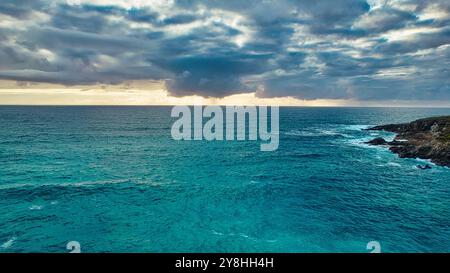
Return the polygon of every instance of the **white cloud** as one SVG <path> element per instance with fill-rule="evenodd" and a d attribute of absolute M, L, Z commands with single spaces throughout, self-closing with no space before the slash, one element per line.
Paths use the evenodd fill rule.
<path fill-rule="evenodd" d="M 174 0 L 59 0 L 64 2 L 69 5 L 74 5 L 87 4 L 101 6 L 114 6 L 121 7 L 126 9 L 137 8 L 137 9 L 147 7 L 157 10 L 166 10 L 171 8 L 174 4 Z"/>

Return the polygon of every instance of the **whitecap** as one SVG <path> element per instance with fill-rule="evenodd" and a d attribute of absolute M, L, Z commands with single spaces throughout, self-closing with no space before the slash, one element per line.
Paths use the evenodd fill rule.
<path fill-rule="evenodd" d="M 378 149 L 385 149 L 381 146 L 371 145 L 364 142 L 367 142 L 371 140 L 371 138 L 363 137 L 365 138 L 361 138 L 353 139 L 345 142 L 348 144 L 352 146 L 356 146 L 365 148 Z"/>
<path fill-rule="evenodd" d="M 20 183 L 10 184 L 0 185 L 0 190 L 8 189 L 12 189 L 28 187 L 82 187 L 86 186 L 103 185 L 111 184 L 126 183 L 131 181 L 128 179 L 119 179 L 117 180 L 95 181 L 70 182 L 62 183 L 44 183 L 40 184 L 34 183 Z"/>
<path fill-rule="evenodd" d="M 344 141 L 348 144 L 352 146 L 357 146 L 366 148 L 379 149 L 383 149 L 388 151 L 384 145 L 371 145 L 364 142 L 367 142 L 372 140 L 375 138 L 368 136 L 363 136 L 365 137 L 360 137 L 351 139 L 347 141 Z M 394 137 L 395 139 L 395 134 L 389 134 L 391 135 L 386 135 L 382 137 L 388 142 L 393 141 Z"/>
<path fill-rule="evenodd" d="M 390 162 L 385 165 L 397 167 L 401 167 L 401 164 L 394 162 Z"/>
<path fill-rule="evenodd" d="M 286 132 L 285 135 L 297 136 L 308 137 L 316 136 L 317 134 L 313 132 L 305 131 L 291 130 L 293 131 Z"/>
<path fill-rule="evenodd" d="M 244 182 L 245 187 L 246 186 L 260 184 L 260 183 L 261 182 L 252 180 L 248 182 Z"/>
<path fill-rule="evenodd" d="M 32 205 L 28 208 L 31 210 L 40 210 L 44 207 L 41 205 Z"/>
<path fill-rule="evenodd" d="M 319 134 L 317 135 L 322 136 L 337 136 L 348 137 L 346 138 L 353 137 L 347 134 L 342 133 L 338 131 L 334 130 L 322 129 L 324 130 L 318 130 Z"/>
<path fill-rule="evenodd" d="M 241 237 L 250 240 L 255 240 L 257 239 L 244 233 L 239 233 L 237 234 L 233 233 L 229 233 L 225 234 L 224 233 L 213 230 L 211 230 L 212 233 L 216 235 L 223 236 L 237 237 Z"/>
<path fill-rule="evenodd" d="M 218 232 L 214 230 L 211 231 L 211 232 L 216 235 L 220 235 L 221 236 L 226 235 L 224 233 Z"/>
<path fill-rule="evenodd" d="M 163 182 L 147 181 L 138 181 L 134 182 L 135 184 L 142 185 L 146 185 L 158 187 L 167 185 L 171 183 L 174 183 L 172 182 Z"/>
<path fill-rule="evenodd" d="M 243 233 L 239 233 L 239 236 L 246 239 L 253 241 L 257 241 L 258 239 L 249 235 Z"/>
<path fill-rule="evenodd" d="M 414 158 L 414 160 L 418 162 L 419 163 L 427 164 L 432 166 L 436 168 L 437 168 L 441 167 L 446 169 L 450 169 L 450 168 L 449 168 L 445 166 L 441 166 L 436 164 L 431 161 L 431 159 Z M 414 166 L 414 168 L 418 169 L 417 166 Z"/>
<path fill-rule="evenodd" d="M 325 129 L 310 129 L 306 130 L 292 130 L 283 134 L 287 135 L 305 137 L 311 137 L 330 136 L 340 136 L 348 138 L 353 137 L 335 130 Z"/>
<path fill-rule="evenodd" d="M 117 179 L 119 180 L 115 180 L 97 181 L 86 181 L 74 183 L 69 183 L 57 184 L 59 187 L 59 185 L 68 186 L 73 186 L 77 187 L 82 186 L 103 185 L 112 184 L 116 184 L 130 182 L 130 180 L 128 179 Z"/>
<path fill-rule="evenodd" d="M 5 249 L 7 248 L 10 248 L 14 243 L 16 239 L 16 237 L 13 237 L 7 241 L 0 246 Z"/>
<path fill-rule="evenodd" d="M 416 161 L 423 163 L 431 164 L 432 165 L 436 165 L 430 160 L 432 159 L 427 159 L 415 158 Z"/>
<path fill-rule="evenodd" d="M 350 130 L 359 131 L 367 129 L 373 126 L 374 125 L 344 125 L 343 129 Z"/>

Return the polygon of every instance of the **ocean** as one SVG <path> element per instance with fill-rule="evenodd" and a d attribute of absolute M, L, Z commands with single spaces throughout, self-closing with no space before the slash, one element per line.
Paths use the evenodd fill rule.
<path fill-rule="evenodd" d="M 316 108 L 280 107 L 280 138 L 278 151 L 262 152 L 257 141 L 174 141 L 170 132 L 174 118 L 170 117 L 171 107 L 49 107 L 1 106 L 0 111 L 0 252 L 69 252 L 66 246 L 69 241 L 79 242 L 82 252 L 369 252 L 366 247 L 369 241 L 378 241 L 382 252 L 450 252 L 450 169 L 433 165 L 431 170 L 419 170 L 415 165 L 424 164 L 423 160 L 400 158 L 383 147 L 368 146 L 363 142 L 379 136 L 393 138 L 391 133 L 361 130 L 372 125 L 406 122 L 425 117 L 450 114 L 450 108 Z"/>

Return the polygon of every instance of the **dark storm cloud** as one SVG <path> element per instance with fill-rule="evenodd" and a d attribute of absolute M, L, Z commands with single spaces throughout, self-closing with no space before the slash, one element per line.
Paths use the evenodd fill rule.
<path fill-rule="evenodd" d="M 415 0 L 401 1 L 328 0 L 306 1 L 283 0 L 211 1 L 188 0 L 152 2 L 152 5 L 131 5 L 129 1 L 112 1 L 110 5 L 96 5 L 92 2 L 82 1 L 82 5 L 69 5 L 67 1 L 26 0 L 22 1 L 3 0 L 0 4 L 0 79 L 58 83 L 69 85 L 79 84 L 118 83 L 137 79 L 162 80 L 173 95 L 197 95 L 219 97 L 236 93 L 256 91 L 259 96 L 269 97 L 290 96 L 306 99 L 354 99 L 367 100 L 390 99 L 427 99 L 450 100 L 449 74 L 450 36 L 450 3 L 444 0 L 424 1 Z"/>
<path fill-rule="evenodd" d="M 40 9 L 45 8 L 41 0 L 22 0 L 18 2 L 19 1 L 11 0 L 2 0 L 0 3 L 0 12 L 1 14 L 5 14 L 18 18 L 24 19 L 28 17 L 35 9 Z"/>
<path fill-rule="evenodd" d="M 31 48 L 45 48 L 57 51 L 61 50 L 65 52 L 75 49 L 83 49 L 112 55 L 121 53 L 125 50 L 142 50 L 146 48 L 151 48 L 151 46 L 148 42 L 137 39 L 131 38 L 124 39 L 115 35 L 107 34 L 101 34 L 99 35 L 92 33 L 70 30 L 63 30 L 56 28 L 38 28 L 34 29 L 30 29 L 26 34 L 27 40 L 22 43 Z M 32 43 L 27 39 L 31 39 Z"/>
<path fill-rule="evenodd" d="M 172 17 L 167 18 L 161 21 L 163 25 L 178 24 L 183 24 L 190 23 L 197 20 L 198 19 L 196 16 L 187 14 L 179 14 L 181 15 L 176 15 Z"/>
<path fill-rule="evenodd" d="M 199 94 L 205 96 L 224 96 L 237 90 L 242 91 L 250 91 L 249 88 L 242 84 L 238 77 L 246 75 L 250 75 L 264 72 L 264 63 L 266 60 L 260 56 L 243 55 L 233 54 L 219 56 L 214 55 L 208 56 L 182 57 L 169 62 L 166 66 L 168 69 L 175 72 L 177 76 L 175 78 L 168 81 L 168 88 L 176 93 L 191 94 Z"/>
<path fill-rule="evenodd" d="M 80 8 L 63 6 L 58 8 L 58 12 L 53 15 L 51 19 L 51 25 L 60 28 L 58 29 L 76 30 L 84 32 L 101 33 L 111 28 L 111 23 L 110 25 L 104 16 L 99 16 L 98 12 L 88 11 Z"/>

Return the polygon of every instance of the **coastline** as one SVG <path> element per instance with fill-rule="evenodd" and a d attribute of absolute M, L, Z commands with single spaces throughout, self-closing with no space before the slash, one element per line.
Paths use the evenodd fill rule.
<path fill-rule="evenodd" d="M 430 160 L 433 164 L 450 168 L 450 116 L 441 116 L 439 117 L 434 117 L 419 119 L 409 123 L 391 124 L 375 126 L 367 129 L 376 131 L 381 130 L 396 133 L 396 135 L 392 141 L 387 141 L 380 137 L 375 138 L 365 143 L 377 146 L 387 146 L 394 153 L 398 154 L 400 158 L 417 158 L 425 160 Z"/>

